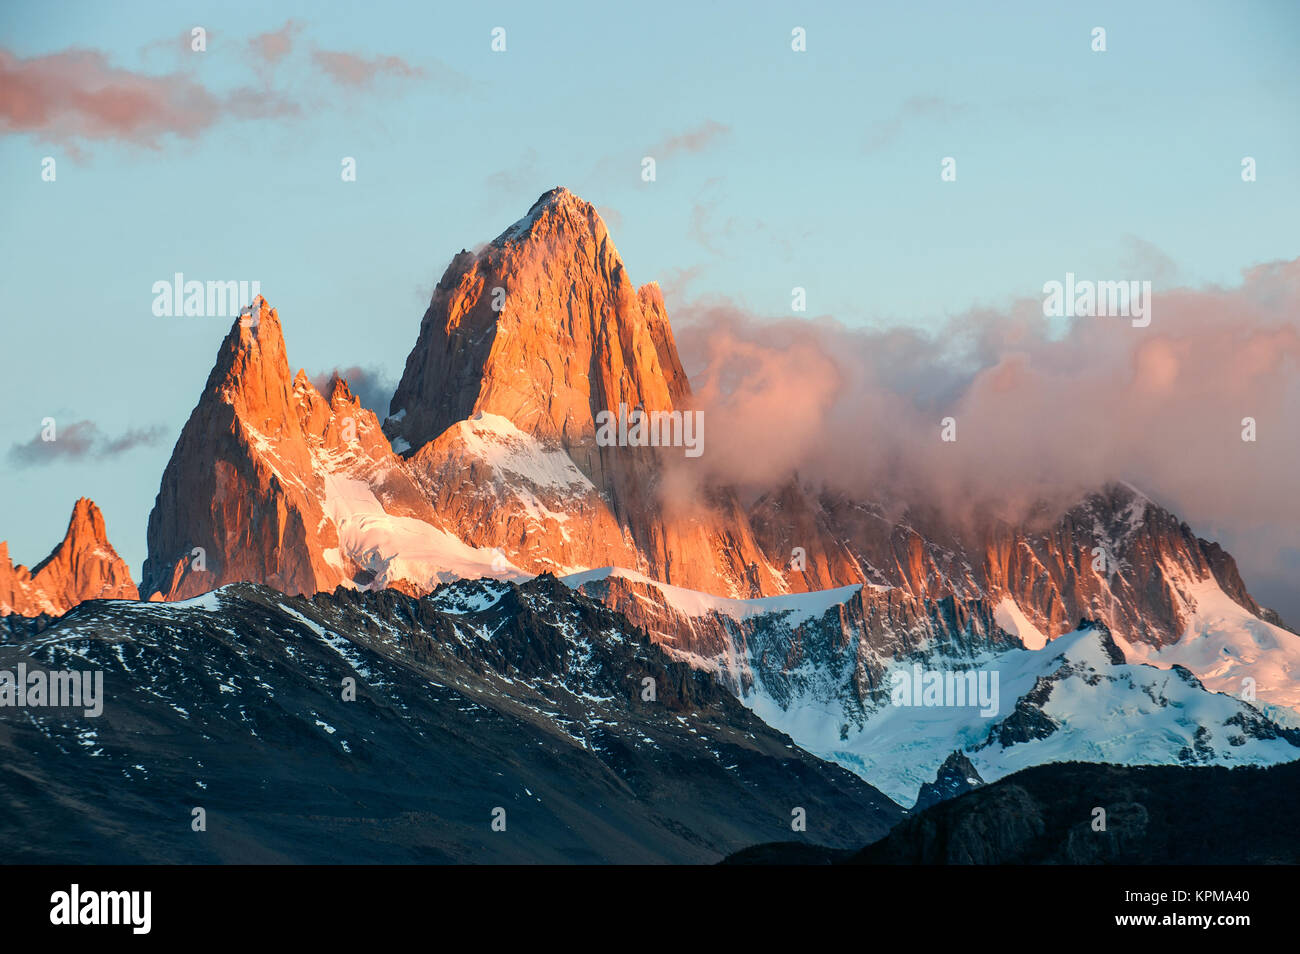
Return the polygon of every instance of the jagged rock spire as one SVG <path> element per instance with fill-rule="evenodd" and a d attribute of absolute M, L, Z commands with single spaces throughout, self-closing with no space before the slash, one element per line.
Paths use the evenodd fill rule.
<path fill-rule="evenodd" d="M 11 565 L 7 543 L 0 541 L 0 615 L 11 613 L 30 616 L 41 613 L 60 614 L 88 599 L 138 599 L 138 593 L 128 567 L 109 542 L 103 513 L 91 499 L 83 497 L 76 501 L 64 538 L 47 557 L 29 571 L 24 565 Z"/>

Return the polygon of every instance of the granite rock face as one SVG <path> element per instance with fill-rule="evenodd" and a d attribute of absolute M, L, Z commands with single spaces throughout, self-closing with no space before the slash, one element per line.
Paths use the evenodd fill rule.
<path fill-rule="evenodd" d="M 591 205 L 561 187 L 543 195 L 525 216 L 477 254 L 464 251 L 454 257 L 435 291 L 390 407 L 393 413 L 385 430 L 418 449 L 451 426 L 480 412 L 501 415 L 538 439 L 559 441 L 579 466 L 600 485 L 603 461 L 594 444 L 595 414 L 620 405 L 667 411 L 682 407 L 690 392 L 658 287 L 652 283 L 635 289 L 602 220 Z"/>

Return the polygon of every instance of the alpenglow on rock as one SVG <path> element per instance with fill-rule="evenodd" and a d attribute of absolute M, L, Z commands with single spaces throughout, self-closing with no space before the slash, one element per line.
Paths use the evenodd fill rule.
<path fill-rule="evenodd" d="M 128 567 L 109 542 L 103 514 L 95 503 L 87 498 L 80 498 L 75 504 L 64 538 L 47 557 L 30 570 L 21 564 L 16 566 L 11 563 L 7 543 L 0 540 L 0 615 L 36 616 L 42 613 L 60 615 L 80 603 L 92 599 L 138 599 L 138 593 Z"/>

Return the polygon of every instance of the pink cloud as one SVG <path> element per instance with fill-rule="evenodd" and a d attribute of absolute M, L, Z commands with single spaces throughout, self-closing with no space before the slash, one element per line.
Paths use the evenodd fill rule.
<path fill-rule="evenodd" d="M 315 64 L 340 85 L 359 88 L 369 87 L 379 77 L 385 75 L 403 79 L 417 78 L 424 75 L 424 71 L 395 56 L 378 56 L 370 58 L 343 51 L 316 50 L 313 54 Z"/>
<path fill-rule="evenodd" d="M 22 60 L 7 50 L 0 50 L 0 130 L 10 133 L 29 133 L 51 142 L 74 146 L 77 140 L 122 141 L 157 149 L 164 135 L 193 139 L 227 114 L 245 118 L 285 115 L 296 108 L 268 92 L 244 88 L 220 96 L 190 78 L 177 74 L 152 76 L 112 67 L 100 51 L 75 49 Z"/>
<path fill-rule="evenodd" d="M 257 61 L 275 65 L 290 53 L 297 36 L 303 29 L 302 22 L 291 19 L 278 29 L 257 35 L 249 40 L 250 51 Z"/>

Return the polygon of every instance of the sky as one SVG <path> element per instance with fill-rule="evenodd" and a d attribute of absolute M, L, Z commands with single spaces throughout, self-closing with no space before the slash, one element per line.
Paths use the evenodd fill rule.
<path fill-rule="evenodd" d="M 75 498 L 89 495 L 104 509 L 111 541 L 139 575 L 147 517 L 171 448 L 198 396 L 230 319 L 155 317 L 153 284 L 182 272 L 188 279 L 257 281 L 283 321 L 291 364 L 316 375 L 347 367 L 376 394 L 397 381 L 432 288 L 455 252 L 491 240 L 550 188 L 563 184 L 600 208 L 634 282 L 659 281 L 675 325 L 704 322 L 720 308 L 753 322 L 803 320 L 872 342 L 901 329 L 938 356 L 956 329 L 987 326 L 990 313 L 1019 323 L 1047 280 L 1081 277 L 1152 280 L 1158 291 L 1177 288 L 1191 316 L 1207 301 L 1232 309 L 1245 294 L 1251 322 L 1296 327 L 1294 277 L 1250 286 L 1251 269 L 1300 258 L 1300 6 L 1286 2 L 1207 3 L 611 4 L 94 3 L 53 1 L 0 7 L 0 404 L 0 533 L 15 560 L 34 565 L 61 538 Z M 1300 619 L 1300 516 L 1278 491 L 1238 507 L 1209 506 L 1172 478 L 1164 488 L 1198 532 L 1221 539 L 1237 556 L 1256 595 Z M 1280 397 L 1268 435 L 1288 447 L 1268 459 L 1273 489 L 1296 448 L 1295 360 L 1265 368 Z M 69 452 L 38 466 L 23 452 L 51 416 L 63 430 Z M 1034 360 L 1059 361 L 1070 329 L 1039 315 Z M 1139 330 L 1115 326 L 1115 347 L 1137 355 Z M 921 362 L 902 390 L 914 394 L 937 376 Z M 686 354 L 688 372 L 707 373 L 708 344 Z M 1208 499 L 1251 495 L 1227 484 L 1205 488 Z M 792 288 L 806 289 L 807 313 L 791 315 Z M 956 159 L 956 180 L 941 180 L 943 158 Z M 191 49 L 192 28 L 206 30 L 206 50 Z M 656 158 L 655 181 L 642 180 L 644 156 Z M 356 181 L 340 176 L 344 157 L 356 159 Z M 1256 160 L 1256 181 L 1241 179 L 1245 156 Z M 1105 28 L 1106 51 L 1094 51 L 1093 28 Z M 792 50 L 793 28 L 805 30 L 806 50 Z M 1114 352 L 1089 338 L 1093 362 Z M 45 158 L 55 159 L 55 181 L 42 179 Z M 495 28 L 505 29 L 505 50 L 492 49 Z"/>

